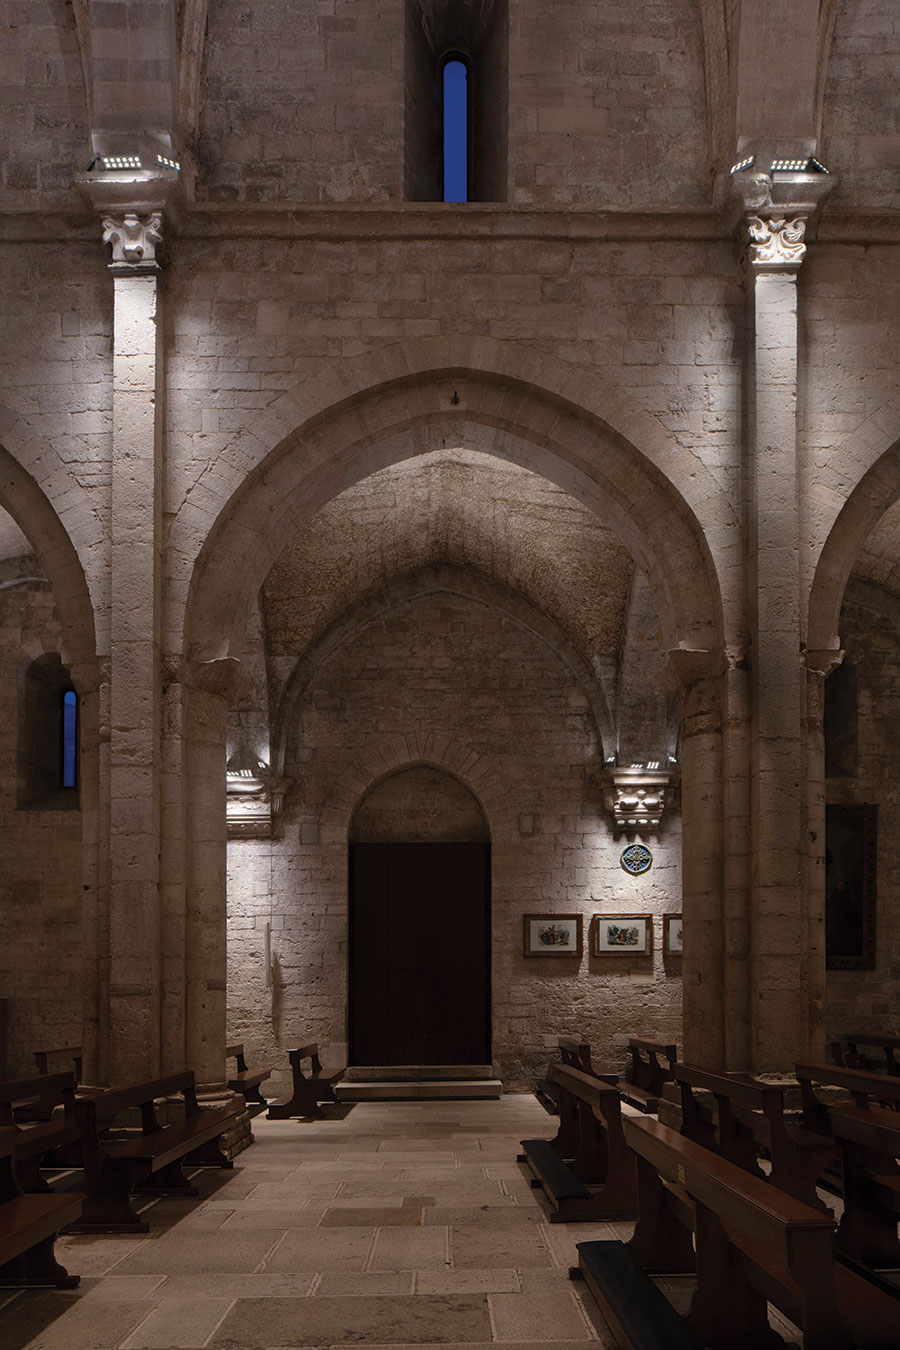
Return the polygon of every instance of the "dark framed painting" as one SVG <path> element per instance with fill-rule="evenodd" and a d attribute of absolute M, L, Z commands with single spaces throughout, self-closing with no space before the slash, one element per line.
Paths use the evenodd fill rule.
<path fill-rule="evenodd" d="M 872 970 L 876 963 L 876 884 L 877 806 L 869 804 L 831 804 L 826 806 L 826 880 L 825 933 L 827 970 Z"/>
<path fill-rule="evenodd" d="M 614 915 L 595 915 L 593 922 L 594 944 L 593 955 L 639 956 L 651 955 L 653 919 L 651 914 L 618 914 Z"/>
<path fill-rule="evenodd" d="M 583 948 L 582 914 L 530 914 L 524 916 L 524 956 L 581 956 Z"/>

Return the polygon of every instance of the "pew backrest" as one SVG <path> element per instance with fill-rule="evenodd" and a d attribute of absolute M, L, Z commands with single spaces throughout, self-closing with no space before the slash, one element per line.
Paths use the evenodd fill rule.
<path fill-rule="evenodd" d="M 643 1117 L 626 1116 L 622 1118 L 626 1141 L 634 1152 L 653 1166 L 661 1176 L 685 1190 L 691 1198 L 716 1214 L 724 1225 L 733 1227 L 740 1235 L 773 1255 L 788 1269 L 794 1265 L 800 1242 L 809 1234 L 817 1247 L 833 1254 L 836 1225 L 833 1219 L 743 1170 L 657 1121 Z"/>
<path fill-rule="evenodd" d="M 581 1071 L 611 1084 L 618 1083 L 620 1075 L 616 1073 L 602 1073 L 593 1068 L 590 1044 L 576 1037 L 560 1035 L 558 1039 L 561 1060 L 564 1065 Z"/>
<path fill-rule="evenodd" d="M 840 1088 L 851 1094 L 854 1107 L 864 1110 L 874 1103 L 887 1105 L 900 1113 L 900 1078 L 835 1065 L 814 1063 L 796 1063 L 795 1074 L 800 1085 L 804 1127 L 824 1135 L 831 1135 L 829 1108 L 816 1094 L 815 1085 Z"/>
<path fill-rule="evenodd" d="M 75 1075 L 71 1071 L 55 1074 L 43 1074 L 26 1079 L 10 1080 L 0 1084 L 0 1127 L 12 1127 L 15 1123 L 15 1104 L 39 1099 L 35 1104 L 34 1111 L 39 1117 L 49 1119 L 54 1107 L 61 1104 L 67 1116 L 72 1115 L 76 1088 Z"/>

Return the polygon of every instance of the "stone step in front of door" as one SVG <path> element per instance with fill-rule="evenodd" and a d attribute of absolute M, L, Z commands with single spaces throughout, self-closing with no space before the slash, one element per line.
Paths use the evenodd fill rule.
<path fill-rule="evenodd" d="M 347 1082 L 403 1081 L 431 1081 L 461 1079 L 491 1079 L 493 1066 L 489 1064 L 474 1064 L 368 1065 L 348 1065 L 343 1074 Z"/>
<path fill-rule="evenodd" d="M 498 1099 L 502 1094 L 502 1082 L 497 1079 L 480 1078 L 474 1079 L 420 1079 L 353 1081 L 345 1078 L 334 1084 L 335 1097 L 340 1101 L 438 1100 L 445 1099 Z"/>

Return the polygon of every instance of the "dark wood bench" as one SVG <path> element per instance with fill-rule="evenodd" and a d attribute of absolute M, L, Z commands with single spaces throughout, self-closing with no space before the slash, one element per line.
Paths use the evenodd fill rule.
<path fill-rule="evenodd" d="M 597 1133 L 592 1116 L 582 1129 L 582 1113 L 592 1111 L 587 1103 L 570 1092 L 563 1092 L 553 1077 L 547 1079 L 548 1090 L 552 1091 L 560 1121 L 557 1135 L 552 1139 L 529 1139 L 521 1141 L 523 1152 L 517 1157 L 520 1162 L 534 1161 L 535 1167 L 558 1175 L 557 1158 L 566 1162 L 573 1176 L 582 1182 L 600 1182 L 605 1178 L 607 1167 L 605 1148 L 599 1147 L 595 1137 Z M 574 1037 L 560 1036 L 559 1041 L 560 1056 L 564 1066 L 576 1069 L 609 1086 L 617 1086 L 619 1074 L 599 1074 L 593 1068 L 589 1044 Z M 536 1179 L 531 1183 L 536 1186 L 541 1184 Z M 554 1065 L 547 1072 L 552 1074 Z"/>
<path fill-rule="evenodd" d="M 299 1117 L 325 1118 L 325 1114 L 321 1108 L 321 1103 L 336 1103 L 333 1084 L 339 1073 L 325 1074 L 319 1057 L 318 1044 L 313 1043 L 287 1051 L 292 1073 L 292 1092 L 290 1097 L 282 1102 L 269 1104 L 267 1119 L 285 1119 Z M 310 1072 L 305 1075 L 302 1066 L 305 1059 L 310 1061 Z"/>
<path fill-rule="evenodd" d="M 181 1165 L 231 1167 L 232 1163 L 222 1152 L 217 1142 L 243 1108 L 237 1101 L 217 1110 L 203 1110 L 197 1103 L 192 1071 L 149 1082 L 104 1091 L 95 1096 L 76 1099 L 75 1113 L 83 1138 L 83 1160 L 86 1195 L 82 1217 L 74 1229 L 80 1232 L 146 1232 L 149 1226 L 132 1207 L 130 1196 L 133 1191 L 152 1196 L 170 1195 L 191 1196 L 199 1193 L 185 1175 Z M 114 1139 L 100 1137 L 125 1113 L 140 1110 L 142 1131 L 137 1137 Z M 184 1118 L 168 1125 L 160 1125 L 155 1102 L 180 1095 L 183 1100 Z"/>
<path fill-rule="evenodd" d="M 850 1094 L 853 1106 L 859 1109 L 866 1109 L 873 1105 L 881 1105 L 900 1112 L 900 1078 L 835 1065 L 812 1063 L 797 1063 L 794 1071 L 801 1088 L 801 1102 L 804 1128 L 827 1137 L 831 1136 L 830 1108 L 835 1103 L 821 1100 L 815 1090 L 815 1085 L 838 1088 Z"/>
<path fill-rule="evenodd" d="M 560 1088 L 560 1122 L 571 1122 L 578 1134 L 563 1141 L 523 1140 L 520 1160 L 526 1163 L 534 1179 L 532 1184 L 543 1189 L 552 1207 L 550 1222 L 599 1221 L 634 1218 L 636 1211 L 634 1168 L 624 1141 L 619 1094 L 615 1086 L 567 1065 L 551 1067 L 551 1078 Z M 568 1110 L 569 1099 L 579 1105 L 576 1113 Z M 560 1148 L 572 1155 L 569 1162 L 561 1156 Z M 600 1188 L 589 1189 L 588 1180 Z"/>
<path fill-rule="evenodd" d="M 74 1067 L 74 1075 L 76 1086 L 81 1081 L 83 1060 L 81 1046 L 34 1051 L 33 1055 L 40 1078 L 47 1078 L 46 1082 L 37 1084 L 31 1091 L 28 1098 L 21 1100 L 16 1107 L 16 1120 L 22 1121 L 35 1120 L 50 1120 L 56 1107 L 62 1104 L 62 1099 L 54 1089 L 52 1080 L 56 1079 L 57 1075 L 49 1073 L 48 1063 L 50 1059 L 72 1060 Z"/>
<path fill-rule="evenodd" d="M 844 1184 L 844 1210 L 838 1230 L 838 1246 L 840 1251 L 858 1261 L 877 1268 L 900 1266 L 900 1240 L 897 1235 L 900 1218 L 900 1167 L 896 1164 L 900 1153 L 900 1116 L 896 1111 L 867 1107 L 834 1107 L 831 1112 L 832 1132 L 841 1149 Z"/>
<path fill-rule="evenodd" d="M 558 1041 L 561 1063 L 579 1069 L 610 1084 L 617 1084 L 621 1076 L 616 1073 L 601 1073 L 595 1069 L 592 1062 L 590 1045 L 576 1036 L 559 1035 Z M 554 1114 L 559 1114 L 559 1087 L 549 1076 L 537 1080 L 536 1094 L 547 1110 Z"/>
<path fill-rule="evenodd" d="M 258 1114 L 269 1105 L 268 1100 L 261 1095 L 260 1084 L 271 1075 L 272 1069 L 249 1070 L 246 1064 L 243 1044 L 239 1043 L 226 1048 L 226 1058 L 236 1058 L 237 1071 L 227 1079 L 228 1085 L 233 1091 L 242 1094 L 252 1114 Z M 251 1110 L 254 1106 L 258 1108 L 255 1112 Z"/>
<path fill-rule="evenodd" d="M 624 1081 L 620 1086 L 620 1092 L 623 1098 L 638 1109 L 648 1113 L 657 1112 L 664 1083 L 672 1080 L 677 1056 L 676 1046 L 652 1039 L 640 1038 L 629 1038 L 628 1047 L 631 1062 Z M 659 1062 L 661 1058 L 665 1060 L 665 1064 Z"/>
<path fill-rule="evenodd" d="M 19 1186 L 14 1165 L 14 1153 L 19 1133 L 16 1127 L 0 1125 L 0 1287 L 52 1285 L 61 1288 L 75 1288 L 81 1277 L 69 1273 L 55 1258 L 54 1245 L 57 1234 L 80 1217 L 84 1197 L 80 1194 L 24 1194 Z"/>
<path fill-rule="evenodd" d="M 885 1073 L 890 1076 L 900 1077 L 900 1061 L 897 1057 L 900 1052 L 900 1036 L 890 1036 L 878 1034 L 852 1033 L 843 1037 L 846 1044 L 845 1061 L 849 1067 Z M 874 1058 L 863 1050 L 859 1050 L 861 1046 L 876 1049 L 879 1053 L 879 1058 Z"/>
<path fill-rule="evenodd" d="M 0 1083 L 0 1128 L 16 1129 L 17 1133 L 15 1144 L 15 1164 L 18 1183 L 25 1192 L 48 1192 L 51 1188 L 41 1177 L 41 1167 L 58 1150 L 74 1146 L 77 1154 L 73 1164 L 80 1165 L 80 1130 L 74 1113 L 76 1086 L 74 1073 L 68 1072 Z M 47 1121 L 40 1119 L 17 1125 L 18 1112 L 15 1104 L 31 1098 L 46 1087 L 47 1094 L 63 1106 L 63 1114 Z"/>
<path fill-rule="evenodd" d="M 785 1120 L 783 1091 L 780 1087 L 763 1083 L 743 1074 L 717 1073 L 694 1066 L 677 1063 L 674 1072 L 681 1093 L 682 1113 L 682 1134 L 814 1208 L 826 1208 L 816 1193 L 816 1184 L 823 1172 L 836 1160 L 838 1150 L 830 1140 Z M 711 1093 L 716 1103 L 715 1124 L 694 1093 L 695 1088 Z M 766 1174 L 757 1161 L 761 1148 L 767 1152 L 771 1161 L 771 1172 Z"/>
<path fill-rule="evenodd" d="M 802 1330 L 805 1350 L 852 1350 L 856 1347 L 895 1347 L 900 1319 L 900 1301 L 834 1260 L 835 1225 L 833 1220 L 656 1121 L 626 1116 L 623 1121 L 626 1140 L 637 1158 L 639 1217 L 630 1243 L 578 1243 L 579 1268 L 607 1318 L 636 1350 L 665 1350 L 677 1346 L 769 1347 L 778 1343 L 768 1323 L 768 1301 Z M 693 1340 L 681 1341 L 670 1309 L 661 1308 L 649 1275 L 696 1272 L 696 1287 L 687 1317 L 678 1320 Z"/>

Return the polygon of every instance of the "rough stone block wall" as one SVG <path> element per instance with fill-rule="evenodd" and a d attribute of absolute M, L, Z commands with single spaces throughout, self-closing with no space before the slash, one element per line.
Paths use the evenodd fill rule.
<path fill-rule="evenodd" d="M 81 1043 L 82 1017 L 81 811 L 75 810 L 17 809 L 17 769 L 20 701 L 25 667 L 44 651 L 59 650 L 59 632 L 52 596 L 46 582 L 17 580 L 40 575 L 36 558 L 0 563 L 0 846 L 4 866 L 0 882 L 0 997 L 8 1000 L 8 1071 L 10 1078 L 34 1073 L 33 1050 Z"/>
<path fill-rule="evenodd" d="M 3 75 L 0 91 L 0 165 L 2 169 L 2 205 L 7 208 L 40 210 L 69 209 L 79 201 L 71 185 L 72 173 L 86 169 L 91 155 L 83 71 L 72 6 L 61 0 L 7 0 L 0 15 L 0 41 Z"/>
<path fill-rule="evenodd" d="M 900 1003 L 900 783 L 896 780 L 900 749 L 900 600 L 877 586 L 854 578 L 850 582 L 841 618 L 841 641 L 857 668 L 858 718 L 857 775 L 826 780 L 827 802 L 868 803 L 878 806 L 876 946 L 876 968 L 871 971 L 828 971 L 826 981 L 826 1028 L 828 1040 L 853 1031 L 894 1032 L 897 1028 L 897 1010 Z"/>
<path fill-rule="evenodd" d="M 900 14 L 892 0 L 856 0 L 839 6 L 825 84 L 823 127 L 823 155 L 826 166 L 840 175 L 833 201 L 851 208 L 874 207 L 896 208 L 900 203 L 900 108 L 896 95 L 896 81 L 900 52 Z"/>
<path fill-rule="evenodd" d="M 319 667 L 300 710 L 286 768 L 296 783 L 272 841 L 234 842 L 229 846 L 229 1035 L 251 1047 L 253 1058 L 286 1068 L 286 1051 L 298 1038 L 318 1040 L 335 1060 L 344 1056 L 346 1039 L 347 885 L 348 834 L 352 805 L 339 812 L 341 777 L 368 763 L 372 783 L 387 771 L 383 746 L 430 734 L 431 762 L 440 765 L 450 743 L 468 746 L 481 765 L 480 794 L 492 832 L 493 982 L 493 1051 L 496 1068 L 509 1088 L 527 1088 L 551 1056 L 558 1032 L 583 1033 L 595 1045 L 599 1061 L 619 1063 L 629 1033 L 678 1038 L 680 1023 L 679 965 L 662 957 L 662 914 L 680 909 L 680 844 L 677 818 L 653 842 L 655 866 L 641 878 L 630 877 L 618 863 L 625 841 L 614 839 L 586 768 L 596 760 L 596 741 L 583 694 L 556 655 L 519 624 L 463 597 L 444 594 L 413 599 L 353 633 Z M 581 963 L 523 956 L 523 915 L 546 911 L 583 913 L 586 951 Z M 597 913 L 653 913 L 655 946 L 651 957 L 592 957 L 588 951 L 590 916 Z M 271 921 L 275 984 L 267 991 L 262 956 L 265 924 Z"/>
<path fill-rule="evenodd" d="M 112 284 L 97 231 L 92 225 L 90 242 L 38 243 L 31 246 L 0 245 L 0 283 L 5 297 L 0 312 L 0 403 L 23 422 L 18 440 L 3 447 L 15 455 L 49 498 L 80 555 L 93 601 L 99 651 L 108 650 L 103 616 L 108 615 L 109 568 L 103 544 L 109 533 L 107 506 L 110 475 L 112 387 Z M 103 508 L 90 498 L 95 489 L 102 496 Z"/>
<path fill-rule="evenodd" d="M 200 125 L 201 195 L 217 200 L 332 202 L 402 200 L 403 191 L 403 66 L 404 18 L 402 0 L 339 0 L 325 5 L 308 1 L 287 5 L 278 0 L 246 6 L 241 0 L 216 0 L 210 5 L 206 58 L 206 97 Z"/>
<path fill-rule="evenodd" d="M 587 0 L 553 0 L 537 5 L 531 0 L 509 0 L 509 201 L 532 204 L 590 204 L 596 206 L 667 206 L 706 203 L 710 196 L 701 23 L 698 6 L 687 0 L 662 5 L 652 0 L 631 4 L 592 3 Z"/>

